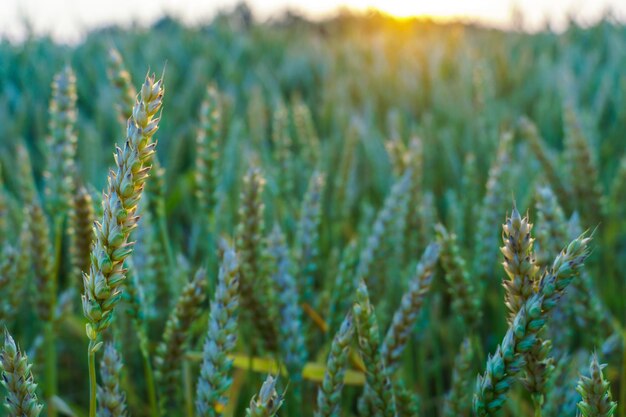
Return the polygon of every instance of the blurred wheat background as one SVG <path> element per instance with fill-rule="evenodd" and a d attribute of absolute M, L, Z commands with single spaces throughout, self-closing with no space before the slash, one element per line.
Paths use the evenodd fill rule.
<path fill-rule="evenodd" d="M 0 324 L 8 330 L 0 356 L 8 405 L 0 416 L 91 416 L 87 348 L 98 362 L 98 416 L 217 415 L 280 415 L 517 416 L 626 416 L 626 283 L 626 27 L 617 10 L 591 22 L 564 18 L 553 27 L 537 23 L 527 32 L 522 15 L 492 27 L 489 15 L 475 23 L 425 17 L 400 19 L 378 11 L 343 11 L 313 18 L 292 11 L 260 19 L 248 5 L 239 4 L 193 24 L 173 17 L 46 36 L 35 27 L 0 39 Z M 27 354 L 37 388 L 32 385 L 21 354 Z M 17 397 L 33 407 L 24 412 L 15 405 Z"/>

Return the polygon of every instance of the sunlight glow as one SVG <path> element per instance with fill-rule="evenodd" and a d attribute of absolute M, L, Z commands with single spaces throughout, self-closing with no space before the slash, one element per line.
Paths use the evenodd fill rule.
<path fill-rule="evenodd" d="M 358 9 L 376 9 L 397 17 L 402 18 L 418 16 L 426 16 L 443 18 L 463 16 L 478 16 L 493 17 L 504 13 L 506 14 L 509 9 L 507 2 L 476 1 L 440 0 L 435 1 L 419 0 L 408 1 L 404 0 L 353 0 L 345 2 L 347 6 Z"/>
<path fill-rule="evenodd" d="M 583 24 L 593 23 L 610 7 L 620 21 L 626 20 L 626 0 L 597 0 L 593 2 L 581 0 L 448 0 L 320 0 L 313 2 L 298 0 L 247 0 L 258 18 L 265 19 L 289 9 L 313 18 L 323 18 L 334 14 L 339 6 L 360 11 L 375 9 L 399 18 L 416 17 L 431 17 L 437 20 L 461 19 L 475 21 L 502 28 L 508 27 L 511 23 L 512 10 L 517 7 L 523 15 L 526 29 L 533 30 L 540 28 L 548 20 L 554 28 L 564 27 L 570 15 Z M 67 41 L 76 41 L 91 28 L 105 25 L 118 24 L 128 26 L 134 24 L 148 25 L 167 13 L 191 24 L 207 22 L 220 9 L 229 9 L 242 0 L 110 0 L 103 2 L 92 0 L 0 0 L 0 37 L 21 38 L 26 32 L 24 22 L 28 21 L 35 33 L 51 35 L 57 39 Z"/>

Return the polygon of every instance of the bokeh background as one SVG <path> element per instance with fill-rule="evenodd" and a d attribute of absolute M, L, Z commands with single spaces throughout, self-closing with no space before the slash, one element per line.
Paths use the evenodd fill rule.
<path fill-rule="evenodd" d="M 548 25 L 562 30 L 570 19 L 585 24 L 592 24 L 608 12 L 621 19 L 626 18 L 626 2 L 619 0 L 554 0 L 550 1 L 536 0 L 521 1 L 515 0 L 479 0 L 475 1 L 453 0 L 430 1 L 424 0 L 405 1 L 401 0 L 322 0 L 311 2 L 292 0 L 254 0 L 247 3 L 260 19 L 268 19 L 281 14 L 287 10 L 315 19 L 327 17 L 335 13 L 338 8 L 347 8 L 357 11 L 376 9 L 397 17 L 428 16 L 441 20 L 460 19 L 475 21 L 503 28 L 519 23 L 517 19 L 520 12 L 524 17 L 524 27 L 529 30 L 537 30 Z M 219 10 L 235 6 L 238 0 L 219 0 L 215 1 L 197 0 L 136 0 L 132 1 L 112 0 L 104 2 L 88 0 L 3 0 L 0 5 L 0 35 L 21 38 L 28 32 L 26 21 L 35 33 L 52 35 L 56 40 L 75 41 L 89 29 L 105 25 L 119 24 L 126 26 L 136 23 L 147 26 L 164 15 L 174 16 L 187 23 L 194 24 L 209 20 Z"/>

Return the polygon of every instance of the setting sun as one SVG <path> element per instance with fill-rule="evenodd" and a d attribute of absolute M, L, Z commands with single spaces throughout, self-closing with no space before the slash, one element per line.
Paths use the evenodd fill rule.
<path fill-rule="evenodd" d="M 475 16 L 494 17 L 509 9 L 507 2 L 501 2 L 498 4 L 488 1 L 469 2 L 454 0 L 440 0 L 436 2 L 420 0 L 408 2 L 403 0 L 351 0 L 345 2 L 345 5 L 357 9 L 376 9 L 399 18 L 403 18 L 417 16 L 427 16 L 444 18 L 471 15 Z"/>

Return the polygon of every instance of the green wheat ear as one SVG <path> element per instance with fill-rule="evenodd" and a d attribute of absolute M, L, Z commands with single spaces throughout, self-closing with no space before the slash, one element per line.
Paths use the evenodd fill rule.
<path fill-rule="evenodd" d="M 402 354 L 409 340 L 410 335 L 421 311 L 424 300 L 431 287 L 435 267 L 440 254 L 440 246 L 435 243 L 428 245 L 416 267 L 407 290 L 403 296 L 400 304 L 393 317 L 392 322 L 384 339 L 381 349 L 385 365 L 390 373 L 399 368 Z"/>
<path fill-rule="evenodd" d="M 38 417 L 43 407 L 39 402 L 36 394 L 37 384 L 35 384 L 31 370 L 31 366 L 26 355 L 18 347 L 6 328 L 4 334 L 5 339 L 4 346 L 0 352 L 0 368 L 2 376 L 0 382 L 5 388 L 8 394 L 5 398 L 4 405 L 10 417 Z"/>
<path fill-rule="evenodd" d="M 267 349 L 273 352 L 278 349 L 278 332 L 275 319 L 277 313 L 274 301 L 274 287 L 264 267 L 263 262 L 265 251 L 263 237 L 265 226 L 264 217 L 265 207 L 262 196 L 266 181 L 258 168 L 250 168 L 244 177 L 243 187 L 240 198 L 239 215 L 239 222 L 236 235 L 236 248 L 240 261 L 240 278 L 239 289 L 241 297 L 241 304 L 248 317 L 252 319 L 262 337 Z"/>
<path fill-rule="evenodd" d="M 610 383 L 604 377 L 602 370 L 607 365 L 599 363 L 597 355 L 594 353 L 591 358 L 588 377 L 581 375 L 578 385 L 576 389 L 583 398 L 577 405 L 583 417 L 612 417 L 617 407 L 617 402 L 612 401 L 612 396 L 610 390 Z"/>
<path fill-rule="evenodd" d="M 215 296 L 211 304 L 208 330 L 203 349 L 203 360 L 197 385 L 196 396 L 196 414 L 201 417 L 218 416 L 228 401 L 226 394 L 232 382 L 230 375 L 232 360 L 227 357 L 235 350 L 238 330 L 237 319 L 239 307 L 239 296 L 238 292 L 239 278 L 239 266 L 235 251 L 225 243 Z"/>
<path fill-rule="evenodd" d="M 482 317 L 481 301 L 477 286 L 475 281 L 470 273 L 465 261 L 462 256 L 460 248 L 455 234 L 448 232 L 442 224 L 435 225 L 438 243 L 441 247 L 441 259 L 444 270 L 446 273 L 445 278 L 448 285 L 448 290 L 452 297 L 452 307 L 457 316 L 461 317 L 465 325 L 469 328 L 474 328 L 479 324 Z"/>
<path fill-rule="evenodd" d="M 455 359 L 454 363 L 451 386 L 450 390 L 446 396 L 444 403 L 444 417 L 457 417 L 468 416 L 471 407 L 470 384 L 468 383 L 474 375 L 472 373 L 472 361 L 475 354 L 471 344 L 470 339 L 465 338 L 461 345 L 460 349 Z"/>
<path fill-rule="evenodd" d="M 501 135 L 496 157 L 489 170 L 485 193 L 478 213 L 479 217 L 476 227 L 474 245 L 475 245 L 473 271 L 480 283 L 483 278 L 492 276 L 493 267 L 497 258 L 497 234 L 494 230 L 494 225 L 499 224 L 501 220 L 501 215 L 505 199 L 507 195 L 507 186 L 512 156 L 511 152 L 513 137 L 511 133 L 507 132 Z"/>
<path fill-rule="evenodd" d="M 102 384 L 98 386 L 98 416 L 107 417 L 126 417 L 128 414 L 126 408 L 126 398 L 120 386 L 121 380 L 122 360 L 112 343 L 107 343 L 104 347 L 100 370 Z"/>
<path fill-rule="evenodd" d="M 319 389 L 317 399 L 317 409 L 315 413 L 315 417 L 328 417 L 340 415 L 341 403 L 341 394 L 350 346 L 352 340 L 354 336 L 354 324 L 352 314 L 348 313 L 341 325 L 332 342 L 326 365 L 326 369 L 323 381 Z"/>
<path fill-rule="evenodd" d="M 155 374 L 161 396 L 160 401 L 161 411 L 164 415 L 174 409 L 177 403 L 177 397 L 184 353 L 189 339 L 189 329 L 201 313 L 201 307 L 206 297 L 207 278 L 204 270 L 198 270 L 193 280 L 186 285 L 178 299 L 176 305 L 170 314 L 166 323 L 162 341 L 157 347 L 155 361 Z"/>
<path fill-rule="evenodd" d="M 211 220 L 217 203 L 217 185 L 219 180 L 218 169 L 220 144 L 222 128 L 222 107 L 221 98 L 216 86 L 211 85 L 207 88 L 206 97 L 201 106 L 199 118 L 199 125 L 196 136 L 196 150 L 195 191 L 197 200 L 204 217 Z"/>
<path fill-rule="evenodd" d="M 95 212 L 92 197 L 85 187 L 81 186 L 74 191 L 72 198 L 72 202 L 68 222 L 68 233 L 70 236 L 70 259 L 72 267 L 72 280 L 74 284 L 80 288 L 82 281 L 82 274 L 89 270 L 91 248 L 94 238 L 93 224 L 95 220 Z"/>
<path fill-rule="evenodd" d="M 107 73 L 109 80 L 113 87 L 113 91 L 115 96 L 115 107 L 121 124 L 124 125 L 126 121 L 132 116 L 132 110 L 135 102 L 136 92 L 133 86 L 130 75 L 126 68 L 122 57 L 119 51 L 115 48 L 111 47 L 108 54 L 107 69 Z"/>
<path fill-rule="evenodd" d="M 249 408 L 246 409 L 246 417 L 272 417 L 276 415 L 283 402 L 284 394 L 279 394 L 276 390 L 277 379 L 269 375 L 268 375 L 258 394 L 254 396 L 251 400 Z"/>
<path fill-rule="evenodd" d="M 77 145 L 76 126 L 77 115 L 76 102 L 77 98 L 76 87 L 76 78 L 71 67 L 67 66 L 55 76 L 52 86 L 53 93 L 49 108 L 49 134 L 47 140 L 45 183 L 46 208 L 50 214 L 57 218 L 63 218 L 70 208 L 70 203 L 72 199 L 73 179 L 76 170 L 75 159 Z"/>
<path fill-rule="evenodd" d="M 597 166 L 591 145 L 585 135 L 579 118 L 572 106 L 567 105 L 564 110 L 564 125 L 566 153 L 573 196 L 576 202 L 576 206 L 581 212 L 581 216 L 587 224 L 597 224 L 602 214 L 601 205 L 603 194 L 600 184 Z"/>
<path fill-rule="evenodd" d="M 156 146 L 153 137 L 157 130 L 160 119 L 157 115 L 161 108 L 164 90 L 162 80 L 156 80 L 154 76 L 147 76 L 135 105 L 127 127 L 127 138 L 122 148 L 117 148 L 115 156 L 116 168 L 109 173 L 108 184 L 102 203 L 103 213 L 101 221 L 96 223 L 94 244 L 91 251 L 90 268 L 83 278 L 84 287 L 83 304 L 84 314 L 88 321 L 87 334 L 92 343 L 96 341 L 100 333 L 110 326 L 113 316 L 113 311 L 121 296 L 121 285 L 125 277 L 124 260 L 132 253 L 133 243 L 128 240 L 138 221 L 137 210 L 144 186 L 149 174 Z"/>
<path fill-rule="evenodd" d="M 562 297 L 565 290 L 577 276 L 589 254 L 589 246 L 590 238 L 585 233 L 570 242 L 567 246 L 555 259 L 550 269 L 545 272 L 539 281 L 537 291 L 523 304 L 510 325 L 501 343 L 493 355 L 489 355 L 485 372 L 478 377 L 474 393 L 473 406 L 474 413 L 478 417 L 484 417 L 493 415 L 504 405 L 509 391 L 526 364 L 526 355 L 537 343 L 539 333 L 545 326 L 550 313 Z"/>
<path fill-rule="evenodd" d="M 314 287 L 316 286 L 316 280 L 318 265 L 319 248 L 320 244 L 319 239 L 319 230 L 321 222 L 322 206 L 322 200 L 325 184 L 325 174 L 318 172 L 314 172 L 310 179 L 308 187 L 303 200 L 297 231 L 296 245 L 296 256 L 297 262 L 300 267 L 299 275 L 301 275 L 303 283 L 302 288 L 301 300 L 313 306 Z"/>
<path fill-rule="evenodd" d="M 360 404 L 361 411 L 370 411 L 385 417 L 394 417 L 396 413 L 395 399 L 390 377 L 380 349 L 381 342 L 379 329 L 374 309 L 371 303 L 365 281 L 361 279 L 356 290 L 356 299 L 352 311 L 356 323 L 359 347 L 360 353 L 366 368 L 366 384 Z"/>
<path fill-rule="evenodd" d="M 50 239 L 50 229 L 48 220 L 40 204 L 36 201 L 28 210 L 31 240 L 31 258 L 33 262 L 34 281 L 36 289 L 35 293 L 36 309 L 39 318 L 49 323 L 52 319 L 57 290 L 57 285 L 53 275 L 54 273 L 54 262 L 52 245 Z"/>

